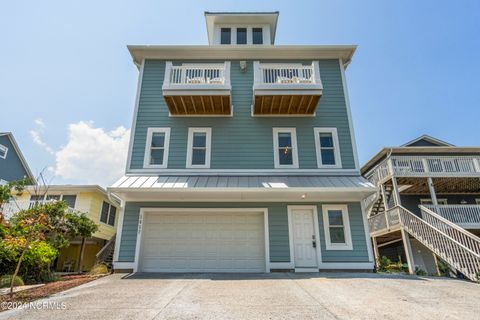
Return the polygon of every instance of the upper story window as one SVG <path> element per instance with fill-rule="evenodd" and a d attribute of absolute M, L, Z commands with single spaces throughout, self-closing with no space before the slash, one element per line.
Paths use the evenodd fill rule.
<path fill-rule="evenodd" d="M 319 168 L 341 168 L 341 163 L 339 145 L 337 132 L 337 128 L 314 128 L 315 139 L 317 158 L 317 164 Z"/>
<path fill-rule="evenodd" d="M 326 247 L 327 250 L 352 250 L 353 248 L 350 230 L 348 208 L 346 205 L 323 205 L 322 207 Z"/>
<path fill-rule="evenodd" d="M 263 44 L 263 28 L 253 28 L 252 31 L 252 43 L 255 44 Z"/>
<path fill-rule="evenodd" d="M 187 159 L 186 168 L 210 168 L 211 141 L 211 128 L 189 128 L 188 134 L 187 153 Z"/>
<path fill-rule="evenodd" d="M 231 44 L 231 28 L 221 28 L 221 39 L 220 43 L 223 44 Z"/>
<path fill-rule="evenodd" d="M 247 44 L 247 29 L 245 28 L 237 28 L 236 31 L 236 44 Z"/>
<path fill-rule="evenodd" d="M 75 208 L 76 201 L 77 195 L 71 195 L 73 194 L 68 195 L 64 194 L 49 194 L 45 195 L 33 195 L 29 198 L 31 202 L 54 201 L 65 201 L 69 208 Z"/>
<path fill-rule="evenodd" d="M 167 168 L 170 132 L 170 128 L 149 128 L 147 132 L 146 146 L 145 150 L 144 161 L 144 168 Z"/>
<path fill-rule="evenodd" d="M 298 158 L 297 147 L 296 132 L 295 128 L 273 128 L 274 159 L 274 168 L 298 168 Z"/>
<path fill-rule="evenodd" d="M 105 201 L 103 201 L 100 217 L 100 221 L 107 224 L 114 227 L 116 215 L 116 207 L 110 204 Z"/>
<path fill-rule="evenodd" d="M 9 149 L 5 146 L 0 144 L 0 158 L 5 159 L 6 159 L 7 154 L 8 150 Z"/>

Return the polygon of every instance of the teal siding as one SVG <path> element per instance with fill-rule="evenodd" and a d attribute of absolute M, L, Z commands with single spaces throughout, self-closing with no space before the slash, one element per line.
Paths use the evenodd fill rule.
<path fill-rule="evenodd" d="M 162 87 L 165 69 L 165 61 L 149 60 L 145 62 L 130 168 L 135 169 L 142 169 L 147 128 L 152 127 L 171 127 L 171 134 L 168 169 L 184 169 L 186 164 L 186 152 L 188 127 L 212 127 L 212 146 L 211 169 L 274 169 L 272 127 L 296 127 L 299 153 L 299 166 L 303 169 L 317 169 L 313 127 L 336 127 L 338 131 L 343 169 L 351 169 L 355 167 L 346 106 L 343 89 L 339 60 L 321 60 L 319 64 L 324 90 L 323 95 L 317 108 L 316 117 L 251 117 L 253 74 L 253 61 L 248 61 L 246 73 L 240 72 L 239 61 L 231 61 L 232 100 L 234 108 L 234 117 L 169 117 L 167 107 L 162 96 Z"/>
<path fill-rule="evenodd" d="M 8 148 L 6 159 L 0 158 L 0 179 L 7 181 L 11 181 L 23 179 L 24 177 L 28 177 L 28 173 L 22 163 L 20 158 L 15 149 L 8 136 L 4 135 L 5 136 L 0 136 L 0 144 Z"/>
<path fill-rule="evenodd" d="M 270 262 L 290 262 L 289 244 L 287 204 L 283 203 L 180 203 L 176 202 L 172 203 L 146 202 L 142 203 L 136 202 L 128 202 L 125 207 L 123 227 L 120 245 L 119 261 L 124 262 L 130 262 L 134 261 L 135 248 L 137 237 L 138 220 L 140 207 L 159 208 L 163 207 L 174 208 L 268 208 L 269 220 Z M 355 203 L 349 204 L 350 223 L 353 243 L 353 251 L 327 251 L 325 248 L 325 241 L 321 208 L 321 204 L 317 203 L 318 207 L 320 236 L 322 256 L 322 261 L 327 262 L 368 262 L 368 254 L 360 203 Z"/>

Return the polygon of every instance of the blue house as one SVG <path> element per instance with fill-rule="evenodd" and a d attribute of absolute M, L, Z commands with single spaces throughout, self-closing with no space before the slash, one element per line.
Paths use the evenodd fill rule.
<path fill-rule="evenodd" d="M 35 179 L 13 136 L 12 132 L 0 132 L 0 184 L 4 184 L 11 181 L 20 180 L 24 178 L 29 178 L 32 183 L 34 183 Z"/>
<path fill-rule="evenodd" d="M 138 86 L 126 172 L 109 190 L 122 199 L 114 261 L 115 270 L 142 272 L 268 272 L 278 270 L 310 271 L 327 270 L 373 270 L 374 260 L 363 200 L 376 192 L 376 188 L 360 175 L 345 74 L 356 48 L 352 45 L 275 45 L 278 12 L 245 13 L 205 12 L 209 44 L 202 46 L 141 45 L 127 46 L 139 72 Z"/>

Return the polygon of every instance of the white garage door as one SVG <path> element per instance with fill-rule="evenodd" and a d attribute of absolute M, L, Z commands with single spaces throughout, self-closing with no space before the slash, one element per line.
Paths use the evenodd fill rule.
<path fill-rule="evenodd" d="M 146 212 L 144 217 L 139 267 L 139 271 L 150 272 L 265 272 L 265 264 L 264 212 L 255 213 L 251 212 L 241 213 L 237 212 L 193 213 L 150 213 Z"/>

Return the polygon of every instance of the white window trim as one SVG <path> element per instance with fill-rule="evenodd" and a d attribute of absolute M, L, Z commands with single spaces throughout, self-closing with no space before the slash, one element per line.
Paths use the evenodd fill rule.
<path fill-rule="evenodd" d="M 169 145 L 170 135 L 170 128 L 148 128 L 147 132 L 147 136 L 144 157 L 144 165 L 143 163 L 144 168 L 167 168 L 168 164 Z M 163 161 L 161 165 L 155 164 L 150 164 L 151 150 L 151 145 L 153 133 L 165 133 Z"/>
<path fill-rule="evenodd" d="M 338 137 L 337 128 L 322 128 L 314 128 L 315 148 L 316 146 L 317 164 L 318 168 L 330 168 L 335 169 L 342 168 L 341 158 L 340 153 L 340 147 Z M 335 165 L 326 165 L 322 164 L 320 139 L 319 134 L 321 133 L 331 133 L 332 135 L 333 145 L 334 151 Z"/>
<path fill-rule="evenodd" d="M 107 201 L 103 200 L 102 204 L 102 208 L 100 209 L 99 222 L 104 225 L 110 227 L 115 227 L 115 225 L 119 211 L 119 208 L 118 208 Z M 106 221 L 106 222 L 101 221 L 102 210 L 103 206 L 103 202 L 105 202 L 109 205 L 108 210 Z M 112 208 L 114 208 L 116 209 L 115 214 L 115 218 L 114 223 L 115 224 L 111 225 L 107 222 L 109 221 Z"/>
<path fill-rule="evenodd" d="M 420 200 L 420 204 L 423 205 L 427 204 L 428 205 L 434 204 L 431 198 L 421 198 Z M 447 198 L 438 198 L 437 201 L 438 204 L 441 205 L 448 204 L 448 202 Z"/>
<path fill-rule="evenodd" d="M 206 169 L 210 168 L 211 156 L 211 132 L 212 132 L 211 128 L 189 128 L 188 133 L 187 153 L 186 168 L 206 168 Z M 194 133 L 206 133 L 206 146 L 205 165 L 192 165 L 193 143 L 193 137 Z"/>
<path fill-rule="evenodd" d="M 322 209 L 324 229 L 325 236 L 326 250 L 353 250 L 353 247 L 351 233 L 349 218 L 348 207 L 347 205 L 322 205 Z M 345 243 L 343 244 L 331 243 L 330 234 L 330 228 L 328 216 L 328 210 L 341 210 L 342 212 L 343 225 L 344 227 Z"/>
<path fill-rule="evenodd" d="M 0 158 L 5 159 L 6 159 L 8 151 L 8 147 L 4 146 L 5 145 L 0 144 L 0 150 L 4 151 L 4 155 L 2 156 L 0 156 Z"/>
<path fill-rule="evenodd" d="M 288 168 L 292 168 L 299 169 L 298 154 L 297 141 L 296 132 L 296 128 L 273 128 L 273 140 L 274 162 L 274 168 L 277 169 Z M 291 135 L 293 154 L 292 152 L 293 165 L 282 165 L 279 163 L 278 148 L 279 148 L 278 141 L 278 137 L 279 133 L 290 133 Z"/>

